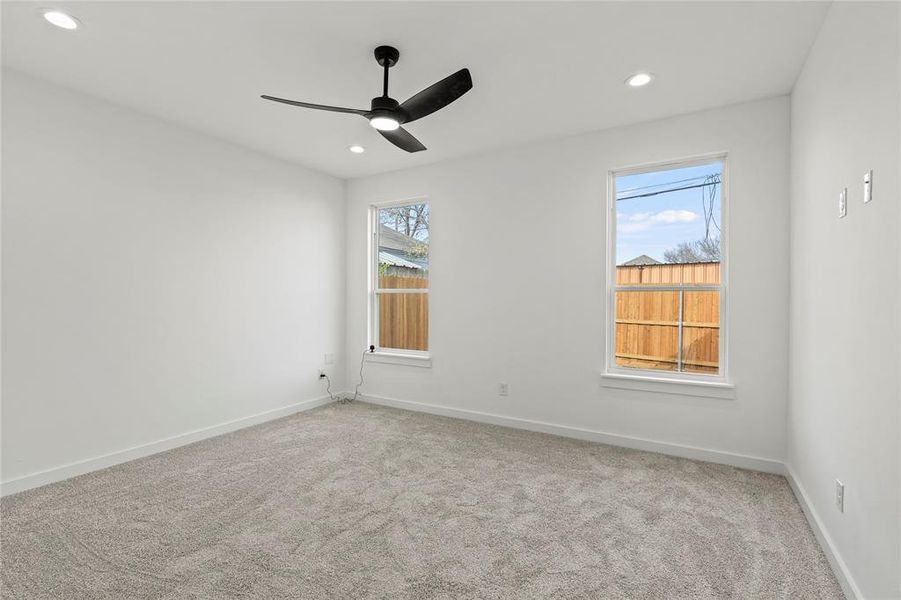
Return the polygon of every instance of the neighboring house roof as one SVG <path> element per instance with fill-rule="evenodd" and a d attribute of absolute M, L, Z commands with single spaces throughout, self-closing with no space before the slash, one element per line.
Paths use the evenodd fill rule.
<path fill-rule="evenodd" d="M 411 269 L 424 269 L 421 265 L 415 263 L 402 257 L 400 253 L 394 253 L 380 248 L 379 255 L 379 264 L 386 264 L 390 266 L 403 267 Z"/>
<path fill-rule="evenodd" d="M 396 250 L 407 251 L 413 248 L 424 245 L 428 245 L 427 243 L 403 234 L 382 224 L 379 231 L 379 244 L 380 248 L 384 248 Z"/>
<path fill-rule="evenodd" d="M 428 269 L 428 257 L 423 258 L 421 250 L 424 245 L 428 249 L 428 243 L 403 234 L 381 224 L 379 231 L 379 262 L 387 265 L 415 269 Z"/>
<path fill-rule="evenodd" d="M 623 263 L 619 266 L 641 266 L 663 264 L 659 261 L 653 258 L 643 254 L 630 260 Z"/>

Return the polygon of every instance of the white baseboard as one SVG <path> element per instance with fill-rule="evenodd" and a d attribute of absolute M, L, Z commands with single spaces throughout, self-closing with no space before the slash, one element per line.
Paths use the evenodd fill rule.
<path fill-rule="evenodd" d="M 34 473 L 0 483 L 0 495 L 5 496 L 52 483 L 154 454 L 254 425 L 318 407 L 327 404 L 333 400 L 328 396 L 300 402 L 185 433 L 100 456 Z"/>
<path fill-rule="evenodd" d="M 804 488 L 798 479 L 793 469 L 789 464 L 785 464 L 785 476 L 814 533 L 816 538 L 826 557 L 846 597 L 853 600 L 862 600 L 864 597 L 827 531 L 812 504 Z"/>
<path fill-rule="evenodd" d="M 374 404 L 515 428 L 640 450 L 738 467 L 753 470 L 782 475 L 785 472 L 781 461 L 733 453 L 610 433 L 475 411 L 376 396 L 361 394 L 358 399 Z"/>

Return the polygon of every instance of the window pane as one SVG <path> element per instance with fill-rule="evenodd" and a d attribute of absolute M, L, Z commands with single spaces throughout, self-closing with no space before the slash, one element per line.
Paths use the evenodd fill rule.
<path fill-rule="evenodd" d="M 646 268 L 662 264 L 689 264 L 718 263 L 720 259 L 722 161 L 715 161 L 707 164 L 616 176 L 616 265 L 631 268 L 622 276 L 632 283 L 652 283 L 657 274 Z M 665 279 L 668 274 L 659 274 L 663 279 L 657 283 L 671 283 Z"/>
<path fill-rule="evenodd" d="M 671 291 L 617 291 L 616 296 L 616 329 L 615 334 L 617 366 L 634 368 L 677 371 L 678 347 L 678 321 L 679 293 Z"/>
<path fill-rule="evenodd" d="M 428 351 L 428 293 L 391 293 L 393 294 L 378 294 L 379 314 L 379 345 L 381 348 Z"/>
<path fill-rule="evenodd" d="M 685 290 L 683 300 L 683 370 L 687 372 L 717 374 L 719 361 L 720 305 L 720 295 L 718 291 L 693 291 Z"/>
<path fill-rule="evenodd" d="M 720 300 L 718 291 L 697 291 L 687 290 L 683 291 L 682 336 L 682 355 L 679 357 L 679 291 L 616 291 L 616 364 L 620 367 L 711 374 L 719 373 Z"/>
<path fill-rule="evenodd" d="M 384 208 L 378 209 L 379 236 L 378 261 L 379 289 L 429 288 L 429 206 L 426 202 L 397 207 Z"/>

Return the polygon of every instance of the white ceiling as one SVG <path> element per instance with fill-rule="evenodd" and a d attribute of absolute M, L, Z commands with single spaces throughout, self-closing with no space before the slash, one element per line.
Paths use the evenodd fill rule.
<path fill-rule="evenodd" d="M 610 127 L 790 92 L 829 4 L 810 2 L 453 3 L 153 2 L 49 2 L 82 20 L 83 28 L 71 33 L 44 23 L 39 10 L 48 2 L 2 2 L 2 42 L 3 64 L 285 159 L 346 178 L 399 169 L 514 144 Z M 371 53 L 378 44 L 394 44 L 401 52 L 399 64 L 391 71 L 391 96 L 401 100 L 464 66 L 471 70 L 475 88 L 451 106 L 407 127 L 430 149 L 409 155 L 384 141 L 362 117 L 312 111 L 260 100 L 261 93 L 306 101 L 366 109 L 381 90 L 381 72 Z M 650 86 L 636 90 L 622 84 L 626 76 L 647 69 L 658 76 Z M 345 149 L 356 142 L 368 148 L 364 155 L 351 154 Z"/>

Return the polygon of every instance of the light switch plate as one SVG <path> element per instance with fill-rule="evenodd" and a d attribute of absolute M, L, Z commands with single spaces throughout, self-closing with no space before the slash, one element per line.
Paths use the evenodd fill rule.
<path fill-rule="evenodd" d="M 835 480 L 835 502 L 836 506 L 840 512 L 844 512 L 844 484 L 839 480 Z"/>
<path fill-rule="evenodd" d="M 843 189 L 839 196 L 839 218 L 844 218 L 847 214 L 847 188 L 843 188 Z"/>
<path fill-rule="evenodd" d="M 870 170 L 865 173 L 864 178 L 864 186 L 863 203 L 869 203 L 872 199 L 872 182 L 873 172 L 874 171 Z"/>

